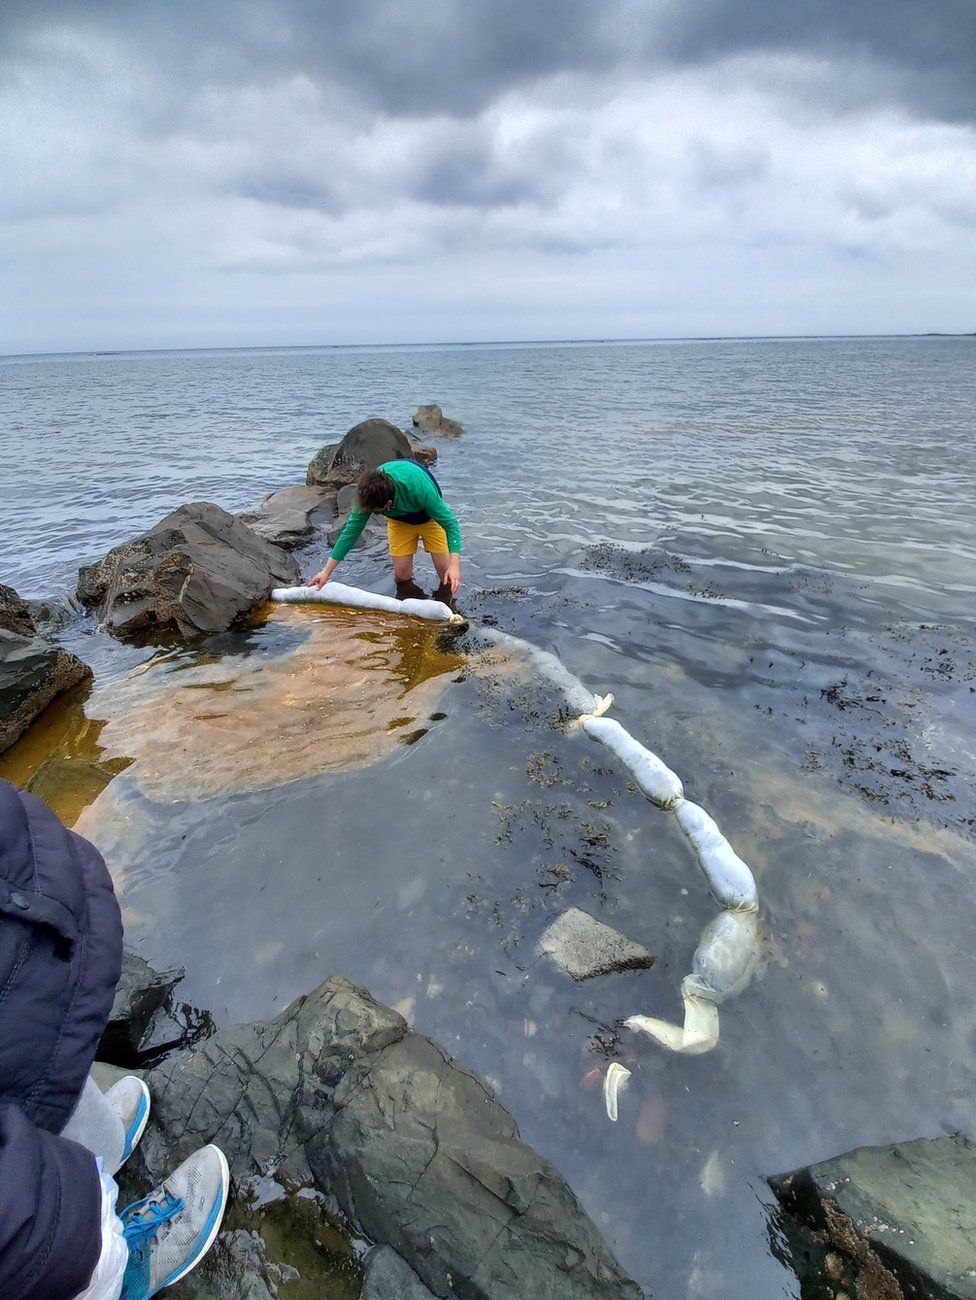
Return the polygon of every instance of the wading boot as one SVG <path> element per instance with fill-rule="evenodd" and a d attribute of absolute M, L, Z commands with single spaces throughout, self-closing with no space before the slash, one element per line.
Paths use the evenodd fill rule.
<path fill-rule="evenodd" d="M 447 605 L 453 612 L 454 608 L 454 595 L 449 584 L 445 583 L 439 586 L 431 595 L 431 599 Z"/>
<path fill-rule="evenodd" d="M 426 599 L 424 592 L 412 579 L 405 581 L 396 583 L 396 598 L 399 600 L 412 599 Z"/>

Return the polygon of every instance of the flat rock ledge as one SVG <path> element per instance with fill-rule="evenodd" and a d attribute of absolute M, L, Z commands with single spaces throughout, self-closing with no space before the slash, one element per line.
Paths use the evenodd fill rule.
<path fill-rule="evenodd" d="M 520 1139 L 516 1123 L 484 1083 L 451 1060 L 432 1040 L 411 1032 L 400 1014 L 377 1003 L 363 987 L 336 976 L 294 1003 L 275 1019 L 222 1030 L 200 1047 L 174 1055 L 145 1074 L 154 1099 L 150 1126 L 132 1162 L 127 1194 L 150 1184 L 204 1143 L 217 1142 L 229 1158 L 238 1205 L 250 1187 L 276 1185 L 297 1208 L 317 1197 L 326 1213 L 341 1215 L 359 1235 L 383 1248 L 367 1257 L 365 1296 L 393 1300 L 527 1300 L 642 1300 L 643 1291 L 627 1278 L 559 1172 Z M 265 1255 L 249 1235 L 229 1230 L 210 1261 L 204 1262 L 188 1295 L 263 1297 L 276 1292 Z M 247 1258 L 262 1269 L 261 1276 L 247 1275 Z"/>
<path fill-rule="evenodd" d="M 296 560 L 213 503 L 191 503 L 178 508 L 150 530 L 113 549 L 103 560 L 80 570 L 77 594 L 79 601 L 98 616 L 109 631 L 117 636 L 175 634 L 185 638 L 224 631 L 267 599 L 273 587 L 293 585 L 300 577 Z"/>
<path fill-rule="evenodd" d="M 962 1135 L 879 1147 L 866 1147 L 815 1165 L 768 1179 L 784 1211 L 780 1227 L 791 1249 L 804 1300 L 844 1294 L 863 1300 L 976 1300 L 976 1147 Z"/>
<path fill-rule="evenodd" d="M 540 951 L 553 959 L 564 971 L 578 981 L 610 973 L 650 968 L 654 960 L 652 954 L 639 944 L 626 938 L 609 926 L 575 907 L 567 910 L 545 930 L 540 940 Z"/>

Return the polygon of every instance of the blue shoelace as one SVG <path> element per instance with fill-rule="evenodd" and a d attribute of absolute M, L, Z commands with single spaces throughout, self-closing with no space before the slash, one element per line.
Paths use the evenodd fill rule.
<path fill-rule="evenodd" d="M 121 1216 L 124 1238 L 129 1249 L 129 1259 L 126 1267 L 120 1300 L 147 1300 L 150 1277 L 150 1249 L 160 1227 L 169 1222 L 184 1208 L 184 1201 L 169 1194 L 157 1200 L 144 1199 L 126 1207 Z"/>

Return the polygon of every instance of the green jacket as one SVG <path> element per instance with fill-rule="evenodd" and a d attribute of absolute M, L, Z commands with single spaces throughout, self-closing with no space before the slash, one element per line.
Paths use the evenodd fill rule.
<path fill-rule="evenodd" d="M 461 552 L 461 532 L 457 519 L 444 502 L 431 476 L 418 463 L 405 459 L 399 459 L 382 464 L 377 468 L 392 479 L 395 486 L 393 509 L 380 512 L 389 519 L 402 519 L 415 514 L 425 514 L 445 528 L 449 550 L 453 555 Z M 372 512 L 357 505 L 351 513 L 331 552 L 331 559 L 342 561 L 359 538 Z"/>

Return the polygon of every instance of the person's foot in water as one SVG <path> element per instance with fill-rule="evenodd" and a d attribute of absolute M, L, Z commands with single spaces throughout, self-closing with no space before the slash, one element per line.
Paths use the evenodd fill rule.
<path fill-rule="evenodd" d="M 431 599 L 447 605 L 450 609 L 454 610 L 454 594 L 449 583 L 442 583 L 432 594 Z"/>
<path fill-rule="evenodd" d="M 396 586 L 396 598 L 399 600 L 412 599 L 426 599 L 424 592 L 411 578 L 405 581 L 397 581 Z"/>

